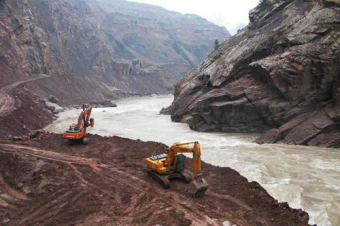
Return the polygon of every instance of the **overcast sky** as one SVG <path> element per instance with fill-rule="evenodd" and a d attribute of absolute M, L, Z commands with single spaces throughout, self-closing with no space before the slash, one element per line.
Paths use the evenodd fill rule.
<path fill-rule="evenodd" d="M 257 5 L 259 0 L 128 0 L 132 1 L 151 4 L 161 6 L 169 10 L 176 11 L 184 14 L 185 13 L 196 14 L 203 17 L 212 22 L 219 25 L 224 26 L 234 35 L 238 29 L 247 25 L 249 21 L 248 16 L 249 11 Z"/>

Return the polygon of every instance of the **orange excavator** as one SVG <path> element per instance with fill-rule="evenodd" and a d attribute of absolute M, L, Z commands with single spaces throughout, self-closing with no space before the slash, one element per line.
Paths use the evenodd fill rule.
<path fill-rule="evenodd" d="M 79 115 L 77 124 L 74 123 L 70 125 L 69 129 L 65 132 L 63 134 L 63 138 L 66 139 L 71 142 L 74 141 L 80 141 L 84 143 L 85 145 L 87 142 L 87 137 L 86 139 L 87 133 L 87 127 L 91 126 L 92 128 L 94 125 L 94 119 L 90 117 L 93 106 L 91 105 L 87 108 L 85 108 L 85 104 L 83 104 L 83 110 L 80 115 Z"/>
<path fill-rule="evenodd" d="M 196 141 L 197 142 L 185 143 L 178 143 L 173 145 L 168 149 L 166 154 L 163 154 L 147 158 L 146 161 L 147 167 L 149 168 L 148 175 L 157 182 L 165 188 L 170 188 L 170 179 L 178 179 L 183 180 L 187 183 L 191 183 L 191 189 L 188 191 L 195 197 L 199 197 L 203 196 L 208 188 L 208 184 L 202 176 L 201 157 L 200 144 Z M 186 160 L 186 156 L 178 153 L 193 153 L 193 175 L 185 169 Z M 189 145 L 193 144 L 193 146 Z"/>

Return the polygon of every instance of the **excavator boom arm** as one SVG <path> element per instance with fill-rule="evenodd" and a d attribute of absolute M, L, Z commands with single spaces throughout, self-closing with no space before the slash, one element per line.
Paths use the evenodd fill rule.
<path fill-rule="evenodd" d="M 87 124 L 91 114 L 92 108 L 93 108 L 91 104 L 87 109 L 84 109 L 81 113 L 78 118 L 78 122 L 77 126 L 79 131 L 82 131 L 84 128 L 85 130 L 87 125 L 84 124 Z"/>
<path fill-rule="evenodd" d="M 195 142 L 191 143 L 186 143 L 176 144 L 172 145 L 168 151 L 167 157 L 165 162 L 165 166 L 168 167 L 172 167 L 172 163 L 174 159 L 178 153 L 193 153 L 193 168 L 194 176 L 195 178 L 200 175 L 201 175 L 202 170 L 201 163 L 201 155 L 200 146 L 199 142 Z M 195 145 L 192 147 L 188 145 L 193 144 Z"/>

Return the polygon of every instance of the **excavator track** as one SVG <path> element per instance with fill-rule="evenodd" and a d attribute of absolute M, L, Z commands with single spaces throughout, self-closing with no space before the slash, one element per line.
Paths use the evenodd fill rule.
<path fill-rule="evenodd" d="M 179 173 L 173 173 L 165 175 L 161 175 L 151 170 L 149 170 L 148 173 L 148 175 L 158 183 L 165 189 L 170 187 L 170 180 L 173 179 L 179 179 L 187 183 L 190 183 L 193 179 L 193 175 L 189 172 L 185 170 Z"/>
<path fill-rule="evenodd" d="M 149 170 L 148 173 L 149 177 L 150 177 L 158 183 L 164 188 L 166 189 L 170 187 L 170 182 L 167 175 L 160 175 L 155 172 L 151 170 Z"/>
<path fill-rule="evenodd" d="M 183 170 L 180 174 L 181 174 L 182 178 L 186 183 L 190 183 L 193 179 L 193 174 L 187 170 Z"/>

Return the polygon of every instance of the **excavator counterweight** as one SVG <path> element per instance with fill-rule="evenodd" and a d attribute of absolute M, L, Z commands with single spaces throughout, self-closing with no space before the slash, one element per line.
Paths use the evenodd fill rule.
<path fill-rule="evenodd" d="M 208 188 L 208 184 L 204 178 L 202 177 L 200 144 L 197 141 L 192 143 L 185 143 L 175 144 L 171 146 L 168 150 L 166 154 L 159 155 L 148 158 L 146 160 L 147 167 L 149 168 L 148 175 L 157 182 L 164 188 L 170 188 L 170 179 L 179 179 L 184 181 L 187 183 L 191 183 L 189 191 L 195 197 L 199 197 L 203 196 Z M 185 169 L 186 156 L 180 153 L 193 153 L 193 174 Z M 194 144 L 193 147 L 189 146 L 190 144 Z"/>

